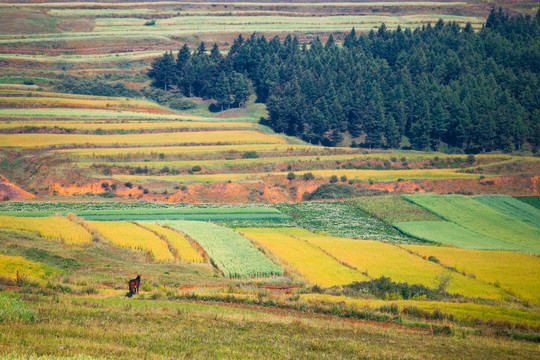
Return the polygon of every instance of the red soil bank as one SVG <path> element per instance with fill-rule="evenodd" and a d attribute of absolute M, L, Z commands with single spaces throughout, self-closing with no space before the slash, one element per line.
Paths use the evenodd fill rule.
<path fill-rule="evenodd" d="M 34 198 L 34 195 L 22 189 L 16 185 L 12 183 L 7 179 L 1 176 L 0 177 L 0 200 L 6 199 L 7 200 L 20 200 L 28 198 Z"/>

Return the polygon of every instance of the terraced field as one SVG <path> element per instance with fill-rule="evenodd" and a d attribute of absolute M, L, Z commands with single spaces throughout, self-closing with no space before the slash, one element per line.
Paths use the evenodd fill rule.
<path fill-rule="evenodd" d="M 167 241 L 171 244 L 176 253 L 175 255 L 179 258 L 184 261 L 193 262 L 201 262 L 205 259 L 194 249 L 187 239 L 180 234 L 168 228 L 163 227 L 157 224 L 143 224 L 144 227 L 156 233 L 160 236 L 165 237 Z"/>
<path fill-rule="evenodd" d="M 305 230 L 296 228 L 297 229 L 276 229 L 271 231 L 293 237 L 301 241 L 306 241 L 316 246 L 339 262 L 366 274 L 371 278 L 378 278 L 382 276 L 390 277 L 394 282 L 406 282 L 412 284 L 421 284 L 425 286 L 434 288 L 438 287 L 437 276 L 445 272 L 444 268 L 434 263 L 407 253 L 398 247 L 382 242 L 355 240 L 315 234 Z M 463 295 L 473 297 L 500 298 L 504 296 L 500 291 L 494 287 L 476 280 L 468 278 L 457 273 L 453 273 L 447 291 L 451 293 L 459 293 Z"/>
<path fill-rule="evenodd" d="M 423 257 L 435 256 L 442 264 L 456 268 L 459 272 L 464 272 L 469 275 L 473 275 L 476 279 L 493 284 L 496 284 L 506 291 L 532 303 L 540 303 L 540 297 L 540 261 L 539 257 L 514 252 L 502 251 L 489 251 L 469 250 L 445 247 L 433 246 L 411 245 L 405 245 L 402 247 Z"/>
<path fill-rule="evenodd" d="M 9 256 L 0 254 L 0 273 L 2 277 L 6 277 L 14 279 L 20 278 L 21 279 L 47 279 L 53 275 L 60 273 L 58 269 L 51 267 L 39 262 L 30 261 L 20 256 Z"/>
<path fill-rule="evenodd" d="M 530 205 L 523 203 L 523 202 L 509 196 L 503 195 L 490 195 L 488 196 L 475 196 L 473 199 L 502 213 L 508 215 L 536 228 L 540 228 L 540 210 Z"/>
<path fill-rule="evenodd" d="M 174 257 L 169 250 L 167 244 L 155 234 L 133 223 L 117 221 L 93 221 L 87 222 L 89 228 L 98 232 L 106 239 L 110 241 L 116 246 L 141 250 L 149 252 L 156 261 L 174 261 Z"/>
<path fill-rule="evenodd" d="M 232 230 L 209 223 L 194 221 L 160 221 L 159 224 L 168 226 L 183 233 L 192 238 L 206 251 L 219 270 L 226 276 L 231 278 L 240 277 L 260 277 L 283 274 L 283 270 L 267 258 L 258 250 L 252 245 L 250 241 L 238 233 Z"/>
<path fill-rule="evenodd" d="M 22 230 L 34 232 L 45 238 L 61 240 L 67 244 L 86 244 L 92 242 L 92 236 L 84 228 L 72 221 L 66 218 L 57 216 L 51 217 L 33 218 L 5 216 L 0 216 L 0 228 L 5 229 L 9 229 Z"/>
<path fill-rule="evenodd" d="M 320 249 L 313 245 L 289 235 L 281 229 L 239 228 L 240 232 L 281 260 L 286 266 L 299 275 L 309 283 L 315 284 L 325 287 L 347 284 L 356 281 L 360 281 L 367 280 L 367 277 L 360 272 L 347 267 L 341 264 L 336 260 L 325 253 Z"/>
<path fill-rule="evenodd" d="M 459 195 L 444 195 L 422 194 L 417 194 L 413 195 L 403 195 L 405 199 L 421 206 L 442 218 L 482 235 L 502 241 L 511 244 L 508 249 L 514 249 L 521 250 L 526 247 L 529 252 L 537 254 L 540 250 L 540 230 L 516 219 L 495 210 L 472 199 Z"/>
<path fill-rule="evenodd" d="M 394 223 L 393 226 L 405 234 L 415 238 L 429 242 L 449 245 L 467 249 L 492 250 L 502 250 L 531 251 L 528 247 L 521 246 L 508 242 L 486 236 L 468 229 L 455 223 L 446 221 L 409 221 L 411 222 Z"/>

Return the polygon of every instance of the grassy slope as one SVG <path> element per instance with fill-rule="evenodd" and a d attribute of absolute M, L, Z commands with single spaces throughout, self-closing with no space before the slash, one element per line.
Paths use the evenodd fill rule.
<path fill-rule="evenodd" d="M 485 196 L 475 196 L 473 199 L 498 211 L 502 213 L 513 217 L 528 224 L 537 228 L 540 228 L 540 210 L 531 205 L 525 203 L 507 195 L 487 195 Z"/>
<path fill-rule="evenodd" d="M 418 194 L 414 195 L 404 195 L 404 198 L 423 207 L 444 219 L 455 223 L 480 234 L 520 246 L 529 248 L 531 252 L 537 253 L 540 252 L 540 230 L 473 200 L 460 195 L 445 195 Z"/>

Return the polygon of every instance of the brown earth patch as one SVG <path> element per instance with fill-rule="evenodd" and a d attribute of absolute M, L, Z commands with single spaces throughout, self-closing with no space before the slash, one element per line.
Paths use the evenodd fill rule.
<path fill-rule="evenodd" d="M 30 198 L 35 198 L 34 195 L 22 189 L 16 185 L 10 182 L 9 180 L 2 176 L 0 176 L 0 200 L 20 200 Z"/>

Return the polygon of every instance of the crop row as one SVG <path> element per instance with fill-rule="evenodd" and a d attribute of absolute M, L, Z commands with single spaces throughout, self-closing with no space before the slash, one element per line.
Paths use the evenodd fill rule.
<path fill-rule="evenodd" d="M 475 196 L 473 199 L 498 211 L 504 214 L 508 215 L 526 223 L 536 228 L 540 228 L 540 210 L 528 204 L 506 195 L 486 195 L 482 196 Z"/>
<path fill-rule="evenodd" d="M 91 108 L 119 107 L 132 108 L 137 108 L 141 107 L 150 108 L 160 108 L 157 104 L 144 100 L 127 99 L 120 100 L 108 99 L 104 100 L 82 99 L 47 97 L 32 96 L 18 97 L 12 96 L 10 97 L 0 97 L 0 104 L 6 105 L 11 104 L 34 104 L 58 106 L 81 106 Z"/>
<path fill-rule="evenodd" d="M 357 281 L 363 281 L 369 279 L 358 271 L 348 268 L 326 254 L 320 249 L 313 245 L 303 240 L 298 239 L 290 235 L 283 229 L 244 228 L 240 228 L 239 231 L 250 239 L 266 249 L 280 260 L 309 283 L 315 284 L 325 287 L 348 284 Z"/>
<path fill-rule="evenodd" d="M 402 246 L 409 251 L 419 254 L 425 258 L 434 257 L 442 264 L 449 266 L 485 282 L 496 284 L 506 291 L 532 303 L 540 303 L 540 260 L 538 257 L 520 253 L 507 251 L 488 251 L 461 249 L 451 247 L 416 245 L 406 245 Z"/>
<path fill-rule="evenodd" d="M 136 249 L 150 252 L 156 261 L 173 261 L 174 259 L 166 243 L 152 232 L 132 223 L 119 221 L 118 222 L 110 221 L 104 222 L 100 221 L 87 222 L 89 227 L 98 232 L 104 237 L 115 245 L 121 247 Z"/>
<path fill-rule="evenodd" d="M 209 132 L 205 131 L 197 132 L 156 133 L 145 134 L 115 135 L 94 135 L 72 134 L 0 134 L 0 144 L 9 147 L 26 147 L 24 148 L 66 145 L 111 145 L 115 144 L 136 145 L 198 144 L 219 143 L 285 143 L 285 141 L 281 136 L 264 134 L 257 131 L 213 131 Z"/>
<path fill-rule="evenodd" d="M 324 251 L 338 261 L 366 274 L 371 278 L 378 278 L 382 276 L 390 277 L 394 282 L 406 282 L 412 284 L 420 284 L 428 287 L 437 288 L 439 284 L 437 278 L 442 273 L 447 272 L 444 268 L 433 262 L 425 260 L 420 257 L 413 255 L 394 245 L 378 241 L 358 240 L 315 234 L 303 229 L 284 228 L 274 230 L 310 243 Z M 499 289 L 477 280 L 466 277 L 458 273 L 452 273 L 452 279 L 446 290 L 450 293 L 457 293 L 472 297 L 501 298 L 503 295 Z"/>
<path fill-rule="evenodd" d="M 279 275 L 283 275 L 283 270 L 263 255 L 260 251 L 255 248 L 251 242 L 240 234 L 230 229 L 221 227 L 211 223 L 194 221 L 160 221 L 160 225 L 166 225 L 187 235 L 195 240 L 208 254 L 219 270 L 227 277 L 249 277 Z"/>
<path fill-rule="evenodd" d="M 57 216 L 53 217 L 34 218 L 24 217 L 0 216 L 0 228 L 7 229 L 23 230 L 37 233 L 44 238 L 57 239 L 64 241 L 67 244 L 81 244 L 90 243 L 92 240 L 92 236 L 82 227 L 69 219 Z"/>
<path fill-rule="evenodd" d="M 405 234 L 418 239 L 429 242 L 445 244 L 453 246 L 457 246 L 466 249 L 491 250 L 505 250 L 528 251 L 529 248 L 521 246 L 515 244 L 490 237 L 476 232 L 452 222 L 446 221 L 408 221 L 410 222 L 394 223 L 393 226 Z"/>
<path fill-rule="evenodd" d="M 215 128 L 248 128 L 253 127 L 253 123 L 246 122 L 190 121 L 169 121 L 165 122 L 149 121 L 142 121 L 119 122 L 112 122 L 68 121 L 8 121 L 0 123 L 0 129 L 22 128 L 26 127 L 39 128 L 57 128 L 87 130 L 140 130 L 163 129 L 192 129 Z"/>
<path fill-rule="evenodd" d="M 192 247 L 188 240 L 179 233 L 167 228 L 165 228 L 157 224 L 143 224 L 144 227 L 156 233 L 160 236 L 164 236 L 177 254 L 176 254 L 181 260 L 189 262 L 196 262 L 198 263 L 203 261 L 203 257 Z"/>
<path fill-rule="evenodd" d="M 540 229 L 531 226 L 512 217 L 499 212 L 488 206 L 469 198 L 459 195 L 413 194 L 415 195 L 402 195 L 405 199 L 419 205 L 446 220 L 454 223 L 479 234 L 504 242 L 515 245 L 519 248 L 535 254 L 540 252 Z"/>

